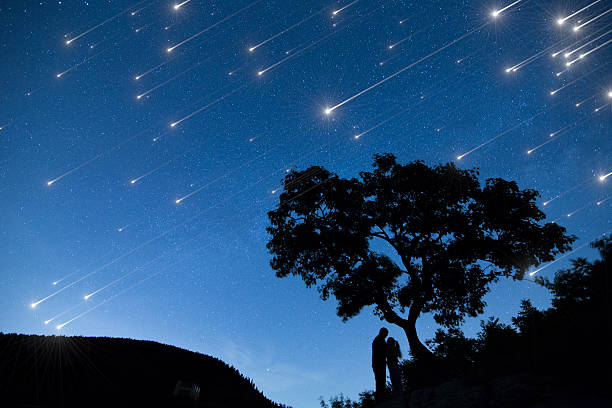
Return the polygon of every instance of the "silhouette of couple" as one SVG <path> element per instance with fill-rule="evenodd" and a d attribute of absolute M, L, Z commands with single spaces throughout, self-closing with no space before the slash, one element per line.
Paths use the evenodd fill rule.
<path fill-rule="evenodd" d="M 374 372 L 376 385 L 375 398 L 379 402 L 384 399 L 386 383 L 386 368 L 389 367 L 389 370 L 393 395 L 401 395 L 402 391 L 401 372 L 399 366 L 399 360 L 401 357 L 401 351 L 398 343 L 392 336 L 385 340 L 389 331 L 385 328 L 381 328 L 378 335 L 375 338 L 372 344 L 372 367 Z"/>

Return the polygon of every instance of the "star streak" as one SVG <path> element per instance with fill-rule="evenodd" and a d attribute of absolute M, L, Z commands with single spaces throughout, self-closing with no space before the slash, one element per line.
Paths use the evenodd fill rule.
<path fill-rule="evenodd" d="M 418 60 L 410 64 L 396 72 L 361 91 L 347 99 L 334 106 L 326 108 L 324 111 L 326 115 L 328 115 L 338 108 L 353 100 L 379 86 L 409 69 L 417 65 L 467 37 L 489 24 L 490 23 L 485 23 L 461 36 Z"/>
<path fill-rule="evenodd" d="M 167 48 L 167 52 L 171 52 L 178 47 L 179 47 L 194 39 L 216 27 L 221 24 L 227 21 L 246 10 L 254 6 L 263 0 L 257 0 L 231 14 L 227 16 L 221 20 L 195 34 L 180 42 L 171 47 Z"/>

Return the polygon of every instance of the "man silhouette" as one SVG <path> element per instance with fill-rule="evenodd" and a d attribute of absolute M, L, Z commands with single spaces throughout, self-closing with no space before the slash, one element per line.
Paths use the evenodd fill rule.
<path fill-rule="evenodd" d="M 378 335 L 374 339 L 372 345 L 372 367 L 374 372 L 376 385 L 375 396 L 376 402 L 382 402 L 386 385 L 386 365 L 387 361 L 386 350 L 386 343 L 385 339 L 388 334 L 388 330 L 383 327 L 380 330 Z"/>

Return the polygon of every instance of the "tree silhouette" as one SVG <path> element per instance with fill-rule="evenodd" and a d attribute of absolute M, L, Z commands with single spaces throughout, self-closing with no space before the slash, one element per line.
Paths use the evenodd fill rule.
<path fill-rule="evenodd" d="M 323 300 L 334 294 L 338 302 L 337 313 L 344 321 L 356 315 L 366 306 L 373 306 L 375 315 L 404 329 L 413 357 L 429 359 L 433 355 L 418 339 L 415 323 L 422 313 L 432 313 L 436 322 L 445 327 L 457 327 L 466 315 L 475 316 L 484 310 L 483 296 L 489 291 L 489 285 L 503 276 L 521 279 L 530 266 L 553 260 L 556 255 L 569 249 L 574 238 L 565 234 L 565 228 L 553 223 L 539 224 L 545 216 L 535 204 L 536 190 L 519 190 L 517 183 L 497 178 L 488 180 L 481 187 L 476 170 L 460 170 L 453 163 L 429 167 L 419 160 L 401 166 L 391 154 L 375 155 L 373 172 L 360 172 L 360 178 L 344 179 L 319 166 L 287 173 L 278 207 L 268 213 L 270 225 L 267 229 L 271 236 L 267 246 L 273 256 L 271 264 L 278 278 L 297 274 L 308 287 L 316 285 Z"/>

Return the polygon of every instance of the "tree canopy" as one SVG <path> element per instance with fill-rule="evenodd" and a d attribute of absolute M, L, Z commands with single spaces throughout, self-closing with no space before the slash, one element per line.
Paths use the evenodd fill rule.
<path fill-rule="evenodd" d="M 432 313 L 436 322 L 445 327 L 456 327 L 468 316 L 477 316 L 486 307 L 483 298 L 492 283 L 503 277 L 521 279 L 528 268 L 554 259 L 556 255 L 569 250 L 574 238 L 566 234 L 565 228 L 554 223 L 541 223 L 546 215 L 536 206 L 537 190 L 520 190 L 515 182 L 493 177 L 481 185 L 477 170 L 460 170 L 452 163 L 430 167 L 418 160 L 402 166 L 391 153 L 374 156 L 373 172 L 360 172 L 359 178 L 345 179 L 317 165 L 302 171 L 292 171 L 286 175 L 278 207 L 268 213 L 270 225 L 267 229 L 271 236 L 267 246 L 273 256 L 271 264 L 278 277 L 300 276 L 307 286 L 316 286 L 324 300 L 333 295 L 338 300 L 337 314 L 345 320 L 357 315 L 365 306 L 373 306 L 374 313 L 388 322 L 400 326 L 406 333 L 412 354 L 417 357 L 430 357 L 431 353 L 418 339 L 415 322 L 422 313 Z"/>

